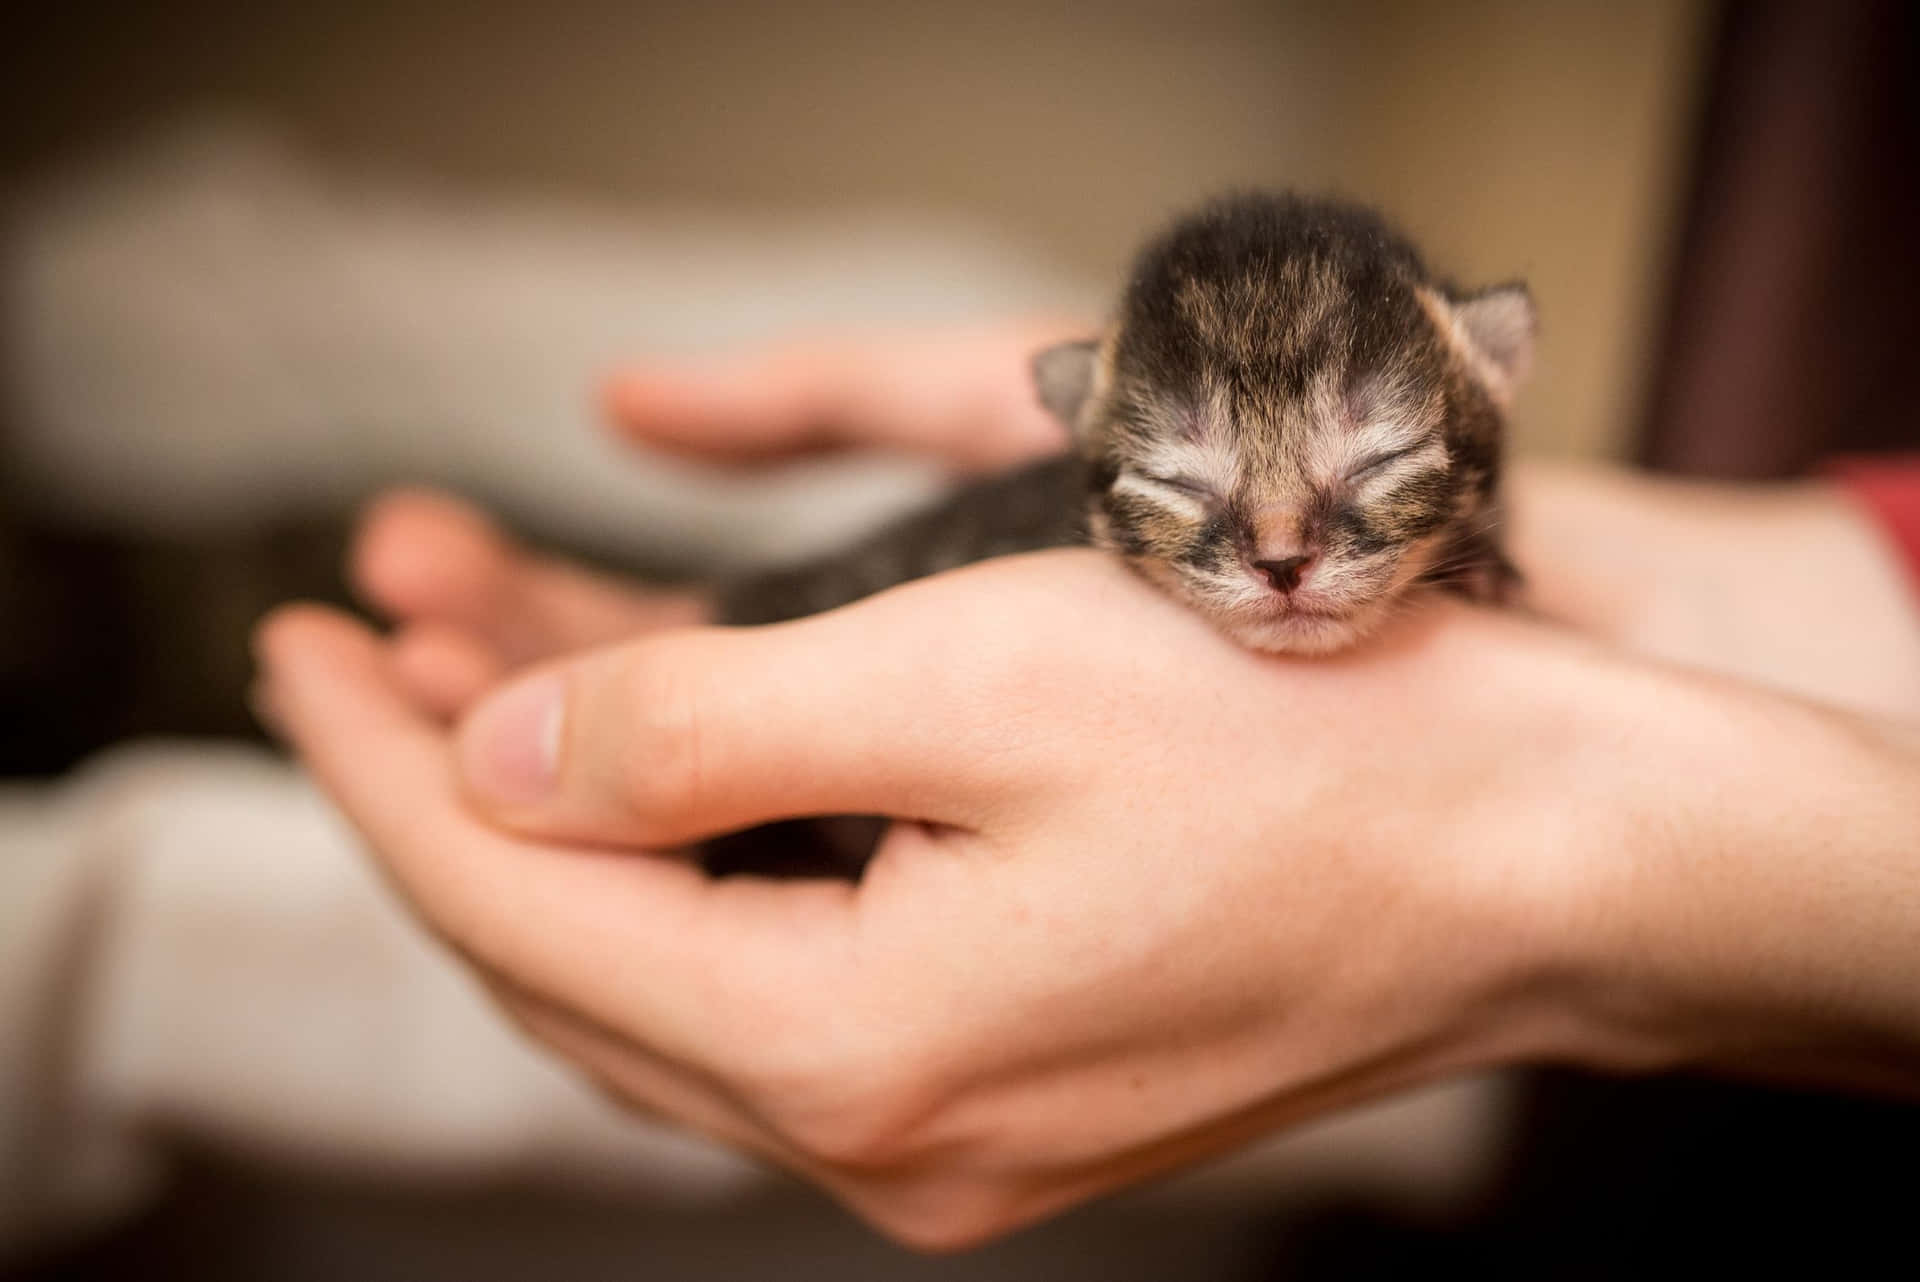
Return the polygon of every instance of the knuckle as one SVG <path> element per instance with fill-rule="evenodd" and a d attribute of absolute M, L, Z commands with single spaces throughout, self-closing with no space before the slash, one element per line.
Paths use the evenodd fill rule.
<path fill-rule="evenodd" d="M 507 941 L 513 936 L 509 925 L 501 920 L 500 910 L 493 901 L 461 884 L 450 882 L 444 885 L 424 886 L 413 884 L 402 887 L 412 918 L 434 942 L 459 959 L 469 969 L 490 979 L 509 971 L 512 957 Z"/>
<path fill-rule="evenodd" d="M 933 1147 L 945 1097 L 922 1076 L 898 1064 L 856 1055 L 781 1064 L 761 1073 L 755 1094 L 767 1102 L 771 1122 L 789 1144 L 812 1160 L 842 1173 L 882 1173 L 912 1165 Z"/>
<path fill-rule="evenodd" d="M 685 834 L 689 820 L 705 806 L 711 784 L 702 706 L 692 681 L 674 665 L 649 652 L 640 651 L 626 670 L 620 705 L 623 724 L 618 757 L 618 790 L 635 830 L 643 840 L 675 841 Z"/>
<path fill-rule="evenodd" d="M 851 1208 L 879 1232 L 903 1247 L 926 1254 L 948 1254 L 975 1247 L 1011 1231 L 1027 1221 L 1020 1202 L 1006 1191 L 982 1181 L 952 1178 L 918 1181 L 853 1196 Z"/>
<path fill-rule="evenodd" d="M 793 1145 L 813 1160 L 841 1172 L 884 1172 L 908 1165 L 922 1150 L 911 1124 L 902 1125 L 898 1116 L 868 1100 L 856 1097 L 814 1102 L 813 1106 L 788 1114 L 781 1126 Z"/>
<path fill-rule="evenodd" d="M 813 1160 L 843 1172 L 881 1172 L 907 1165 L 924 1150 L 919 1116 L 853 1081 L 814 1092 L 811 1098 L 794 1101 L 781 1110 L 780 1127 L 792 1144 Z"/>

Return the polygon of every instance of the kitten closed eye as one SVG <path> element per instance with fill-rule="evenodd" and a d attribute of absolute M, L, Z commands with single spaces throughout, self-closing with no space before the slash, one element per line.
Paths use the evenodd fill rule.
<path fill-rule="evenodd" d="M 1212 489 L 1204 483 L 1186 477 L 1156 475 L 1147 473 L 1139 473 L 1140 480 L 1168 489 L 1210 505 L 1219 499 Z"/>
<path fill-rule="evenodd" d="M 1380 472 L 1390 465 L 1425 450 L 1431 442 L 1423 441 L 1406 447 L 1373 455 L 1364 459 L 1347 473 L 1347 481 L 1357 482 Z"/>

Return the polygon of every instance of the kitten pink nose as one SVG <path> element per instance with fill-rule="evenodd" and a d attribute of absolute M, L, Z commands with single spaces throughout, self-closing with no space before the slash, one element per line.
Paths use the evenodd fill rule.
<path fill-rule="evenodd" d="M 1252 562 L 1253 568 L 1263 574 L 1274 589 L 1283 593 L 1290 593 L 1299 587 L 1303 577 L 1317 559 L 1315 553 L 1306 553 L 1279 559 L 1256 560 Z"/>

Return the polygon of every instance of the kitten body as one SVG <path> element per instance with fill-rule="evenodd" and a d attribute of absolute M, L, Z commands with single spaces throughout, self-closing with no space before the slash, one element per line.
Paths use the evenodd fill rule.
<path fill-rule="evenodd" d="M 1089 542 L 1107 548 L 1245 645 L 1270 652 L 1321 653 L 1352 644 L 1380 622 L 1412 585 L 1430 581 L 1484 600 L 1502 600 L 1516 581 L 1498 546 L 1498 486 L 1504 410 L 1528 362 L 1535 323 L 1530 297 L 1518 284 L 1465 295 L 1430 276 L 1415 249 L 1369 209 L 1343 202 L 1254 193 L 1221 200 L 1178 222 L 1140 252 L 1116 312 L 1102 336 L 1042 351 L 1032 367 L 1040 400 L 1071 429 L 1071 452 L 962 487 L 938 505 L 884 528 L 838 555 L 721 585 L 715 615 L 725 623 L 765 623 L 830 609 L 902 582 L 996 555 Z"/>

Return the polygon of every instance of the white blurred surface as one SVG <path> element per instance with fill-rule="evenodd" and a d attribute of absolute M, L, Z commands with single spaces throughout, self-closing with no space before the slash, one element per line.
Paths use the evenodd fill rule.
<path fill-rule="evenodd" d="M 23 197 L 0 244 L 0 290 L 14 429 L 11 460 L 43 506 L 120 530 L 199 529 L 286 513 L 337 510 L 392 480 L 433 479 L 482 496 L 546 531 L 595 547 L 670 554 L 693 563 L 734 563 L 795 555 L 830 544 L 923 496 L 935 479 L 924 466 L 871 460 L 816 464 L 747 479 L 664 459 L 613 442 L 597 420 L 593 389 L 620 360 L 693 354 L 791 332 L 918 325 L 1065 308 L 1097 315 L 1107 286 L 1071 282 L 979 229 L 905 212 L 854 211 L 779 220 L 499 195 L 318 168 L 266 131 L 206 122 L 99 162 Z"/>

